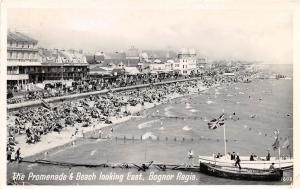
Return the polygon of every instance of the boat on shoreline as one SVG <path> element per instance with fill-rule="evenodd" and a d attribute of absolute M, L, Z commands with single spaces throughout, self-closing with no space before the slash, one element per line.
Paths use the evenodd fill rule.
<path fill-rule="evenodd" d="M 250 168 L 264 170 L 269 169 L 270 166 L 273 162 L 275 168 L 286 169 L 292 169 L 293 167 L 293 159 L 287 158 L 288 159 L 281 158 L 280 160 L 275 158 L 276 157 L 271 157 L 270 161 L 264 160 L 264 158 L 259 158 L 259 160 L 251 161 L 250 161 L 248 156 L 240 156 L 241 161 L 240 164 L 242 168 Z M 230 160 L 229 158 L 225 157 L 215 158 L 211 156 L 199 156 L 199 162 L 206 163 L 208 163 L 220 166 L 234 166 L 235 164 L 235 160 Z"/>
<path fill-rule="evenodd" d="M 23 160 L 17 163 L 28 163 L 57 166 L 76 167 L 99 168 L 110 168 L 131 169 L 135 169 L 145 172 L 149 169 L 150 170 L 156 169 L 162 171 L 179 171 L 196 172 L 206 174 L 211 176 L 222 177 L 228 179 L 246 180 L 259 181 L 278 181 L 282 178 L 284 170 L 279 168 L 269 169 L 265 169 L 243 168 L 239 169 L 238 167 L 232 166 L 222 166 L 210 163 L 201 162 L 197 164 L 190 165 L 185 163 L 181 164 L 175 163 L 154 163 L 153 161 L 142 163 L 125 163 L 127 162 L 119 163 L 97 163 L 99 164 L 83 163 L 60 162 L 54 161 L 44 160 L 39 160 L 32 161 L 28 160 Z"/>
<path fill-rule="evenodd" d="M 240 180 L 265 181 L 280 181 L 283 175 L 283 170 L 281 169 L 265 170 L 258 169 L 244 168 L 239 169 L 238 167 L 226 166 L 221 166 L 213 164 L 205 163 L 201 162 L 200 165 L 200 172 L 208 175 L 225 178 Z"/>

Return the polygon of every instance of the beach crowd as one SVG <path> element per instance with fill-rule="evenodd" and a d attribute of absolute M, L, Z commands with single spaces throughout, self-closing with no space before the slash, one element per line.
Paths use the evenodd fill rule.
<path fill-rule="evenodd" d="M 191 88 L 195 91 L 199 91 L 200 87 L 204 87 L 208 88 L 217 84 L 229 84 L 235 82 L 242 82 L 249 78 L 253 73 L 242 70 L 235 70 L 235 77 L 224 76 L 220 69 L 208 70 L 198 75 L 189 77 L 197 77 L 200 79 L 194 80 L 157 85 L 151 85 L 145 88 L 139 88 L 114 92 L 110 90 L 106 94 L 90 96 L 85 98 L 51 104 L 44 104 L 38 107 L 24 108 L 14 111 L 8 113 L 8 125 L 7 130 L 8 134 L 7 147 L 7 160 L 11 162 L 11 156 L 13 152 L 18 153 L 14 157 L 20 157 L 20 149 L 15 149 L 18 143 L 15 136 L 22 135 L 26 135 L 26 143 L 33 144 L 43 140 L 43 135 L 53 132 L 59 133 L 66 127 L 75 127 L 76 129 L 72 136 L 79 135 L 78 128 L 83 127 L 94 127 L 98 124 L 106 124 L 108 125 L 113 123 L 113 118 L 120 118 L 132 115 L 128 107 L 140 105 L 144 107 L 146 103 L 159 103 L 166 102 L 171 96 L 191 94 Z M 123 77 L 113 82 L 95 81 L 86 82 L 86 81 L 79 82 L 74 88 L 80 92 L 108 89 L 120 87 L 124 87 L 138 84 L 139 82 L 146 83 L 153 83 L 161 81 L 165 79 L 170 79 L 169 77 L 155 78 L 155 81 L 148 78 Z M 39 97 L 36 93 L 34 99 L 44 98 L 45 96 Z M 63 89 L 62 95 L 66 94 L 67 90 Z"/>

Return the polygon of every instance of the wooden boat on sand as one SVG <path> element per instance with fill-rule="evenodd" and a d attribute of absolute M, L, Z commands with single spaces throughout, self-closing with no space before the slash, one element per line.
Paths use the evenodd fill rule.
<path fill-rule="evenodd" d="M 293 167 L 293 159 L 291 158 L 285 159 L 281 158 L 280 160 L 274 157 L 270 157 L 272 158 L 268 161 L 263 159 L 264 158 L 259 158 L 259 160 L 251 161 L 249 160 L 249 156 L 240 156 L 241 161 L 240 164 L 242 168 L 248 168 L 259 169 L 264 170 L 269 169 L 270 166 L 273 162 L 275 168 L 286 169 L 292 169 Z M 234 160 L 230 160 L 230 158 L 222 157 L 218 158 L 214 158 L 211 156 L 199 156 L 199 162 L 215 164 L 215 165 L 224 166 L 234 166 L 235 162 Z"/>
<path fill-rule="evenodd" d="M 238 167 L 232 167 L 215 165 L 215 164 L 204 163 L 200 162 L 200 172 L 208 175 L 230 179 L 256 181 L 280 181 L 283 175 L 283 170 L 279 169 L 267 170 L 254 169 L 248 168 L 243 168 L 239 169 Z"/>

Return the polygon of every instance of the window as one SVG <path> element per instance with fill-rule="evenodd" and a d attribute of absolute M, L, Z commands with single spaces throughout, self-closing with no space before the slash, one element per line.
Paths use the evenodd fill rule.
<path fill-rule="evenodd" d="M 19 52 L 18 55 L 18 59 L 22 59 L 23 57 L 23 53 Z"/>

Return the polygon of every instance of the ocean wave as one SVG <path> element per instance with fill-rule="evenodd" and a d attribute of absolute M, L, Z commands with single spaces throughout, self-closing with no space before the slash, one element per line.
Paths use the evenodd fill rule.
<path fill-rule="evenodd" d="M 187 131 L 189 131 L 193 129 L 187 125 L 183 127 L 182 130 Z"/>
<path fill-rule="evenodd" d="M 142 140 L 152 139 L 155 140 L 157 139 L 157 135 L 156 137 L 152 132 L 146 132 L 146 133 L 142 135 Z"/>
<path fill-rule="evenodd" d="M 164 110 L 166 112 L 175 107 L 171 106 L 167 106 L 169 107 L 165 107 Z"/>
<path fill-rule="evenodd" d="M 210 104 L 214 103 L 216 102 L 212 101 L 209 100 L 205 103 Z"/>
<path fill-rule="evenodd" d="M 186 109 L 190 109 L 191 107 L 191 106 L 188 102 L 185 107 Z"/>
<path fill-rule="evenodd" d="M 153 126 L 153 123 L 155 123 L 159 121 L 157 118 L 156 120 L 152 120 L 142 123 L 137 126 L 139 130 L 140 129 L 151 127 Z"/>
<path fill-rule="evenodd" d="M 159 130 L 165 130 L 165 128 L 163 126 L 158 129 Z"/>

